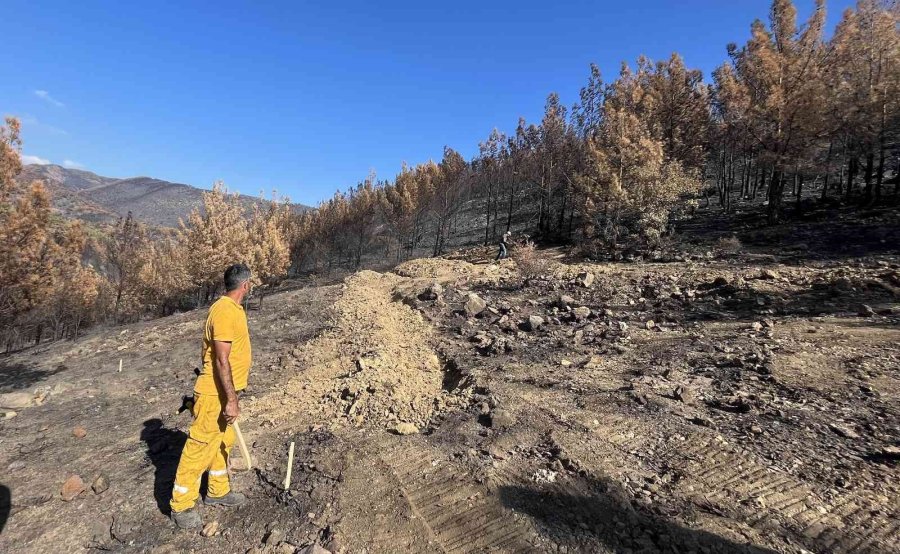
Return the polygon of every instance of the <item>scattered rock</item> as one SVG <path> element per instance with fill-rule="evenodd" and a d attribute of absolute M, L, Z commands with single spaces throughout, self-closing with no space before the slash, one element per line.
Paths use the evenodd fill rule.
<path fill-rule="evenodd" d="M 656 326 L 655 321 L 651 319 L 652 320 L 648 320 L 645 324 L 646 329 L 651 330 Z"/>
<path fill-rule="evenodd" d="M 296 554 L 331 554 L 331 552 L 320 546 L 314 543 L 300 549 L 296 551 Z"/>
<path fill-rule="evenodd" d="M 470 293 L 465 304 L 465 312 L 467 316 L 474 317 L 483 312 L 487 308 L 487 303 L 475 293 Z"/>
<path fill-rule="evenodd" d="M 539 316 L 531 315 L 525 322 L 525 327 L 527 331 L 533 332 L 538 330 L 544 323 L 544 319 Z"/>
<path fill-rule="evenodd" d="M 72 432 L 73 436 L 80 439 L 85 437 L 87 435 L 87 431 L 81 426 L 77 426 L 75 427 L 74 427 Z"/>
<path fill-rule="evenodd" d="M 215 520 L 208 523 L 202 528 L 201 535 L 205 537 L 209 537 L 214 536 L 218 533 L 219 529 L 219 523 Z"/>
<path fill-rule="evenodd" d="M 763 269 L 760 274 L 759 278 L 766 280 L 776 280 L 780 278 L 779 273 L 774 270 L 770 269 Z"/>
<path fill-rule="evenodd" d="M 94 493 L 99 495 L 109 489 L 109 483 L 108 478 L 104 475 L 100 473 L 94 480 L 91 486 Z"/>
<path fill-rule="evenodd" d="M 10 393 L 0 394 L 0 408 L 4 408 L 12 410 L 16 410 L 26 408 L 34 405 L 34 397 L 31 393 L 21 392 L 12 392 Z"/>
<path fill-rule="evenodd" d="M 15 411 L 7 411 L 3 413 L 3 418 L 6 419 L 11 419 L 17 416 L 17 412 Z"/>
<path fill-rule="evenodd" d="M 577 307 L 572 310 L 572 312 L 576 320 L 579 321 L 586 319 L 591 316 L 591 311 L 589 307 L 580 306 L 582 307 Z"/>
<path fill-rule="evenodd" d="M 542 468 L 536 471 L 532 476 L 532 480 L 537 483 L 554 483 L 557 477 L 557 473 L 558 472 Z"/>
<path fill-rule="evenodd" d="M 696 403 L 697 397 L 697 393 L 693 388 L 682 386 L 677 386 L 674 391 L 674 397 L 678 400 L 688 405 L 692 405 Z"/>
<path fill-rule="evenodd" d="M 439 283 L 435 282 L 425 289 L 419 296 L 420 299 L 425 300 L 436 300 L 443 292 L 443 287 Z"/>
<path fill-rule="evenodd" d="M 751 325 L 751 330 L 755 332 L 761 332 L 763 328 L 763 324 L 759 322 L 753 322 Z"/>
<path fill-rule="evenodd" d="M 858 309 L 858 315 L 862 317 L 869 317 L 875 315 L 875 310 L 870 306 L 865 304 L 861 304 Z"/>
<path fill-rule="evenodd" d="M 399 435 L 409 435 L 419 433 L 419 430 L 414 424 L 406 422 L 402 422 L 394 426 L 391 431 Z"/>
<path fill-rule="evenodd" d="M 837 423 L 829 423 L 828 427 L 837 434 L 846 438 L 853 439 L 859 438 L 859 436 L 849 425 Z"/>
<path fill-rule="evenodd" d="M 62 500 L 67 502 L 72 500 L 82 493 L 86 488 L 84 483 L 80 476 L 76 475 L 71 475 L 64 483 L 61 489 L 61 496 Z"/>
<path fill-rule="evenodd" d="M 489 416 L 489 425 L 493 428 L 504 428 L 509 427 L 515 424 L 516 420 L 514 416 L 505 410 L 501 409 L 494 409 Z"/>
<path fill-rule="evenodd" d="M 557 298 L 555 305 L 561 309 L 566 309 L 570 307 L 575 304 L 575 299 L 568 295 L 562 295 Z"/>
<path fill-rule="evenodd" d="M 900 459 L 900 446 L 883 446 L 880 452 L 880 455 L 886 458 L 895 459 Z"/>
<path fill-rule="evenodd" d="M 277 528 L 272 528 L 266 535 L 263 540 L 263 543 L 269 546 L 274 546 L 280 543 L 284 540 L 285 536 L 284 532 Z"/>
<path fill-rule="evenodd" d="M 567 359 L 563 359 L 562 361 L 561 359 L 560 365 L 563 367 L 569 367 L 573 365 L 573 363 L 572 361 Z"/>
<path fill-rule="evenodd" d="M 576 282 L 580 285 L 586 288 L 590 287 L 593 283 L 595 277 L 593 273 L 589 272 L 583 272 L 578 274 L 576 278 Z"/>

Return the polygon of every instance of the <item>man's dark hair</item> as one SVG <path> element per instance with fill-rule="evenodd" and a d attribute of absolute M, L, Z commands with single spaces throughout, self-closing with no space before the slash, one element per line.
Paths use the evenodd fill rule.
<path fill-rule="evenodd" d="M 224 273 L 224 280 L 226 291 L 229 292 L 239 287 L 244 282 L 251 278 L 251 271 L 245 264 L 234 264 L 227 268 Z"/>

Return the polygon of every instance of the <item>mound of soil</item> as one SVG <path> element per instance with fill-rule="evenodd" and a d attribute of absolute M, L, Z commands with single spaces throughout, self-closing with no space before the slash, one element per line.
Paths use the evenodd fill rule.
<path fill-rule="evenodd" d="M 293 352 L 292 362 L 301 372 L 286 387 L 283 395 L 276 394 L 259 405 L 265 416 L 272 420 L 283 420 L 308 411 L 311 404 L 318 407 L 316 419 L 321 422 L 323 417 L 332 424 L 349 424 L 393 428 L 400 424 L 411 424 L 420 429 L 426 425 L 436 411 L 459 403 L 461 399 L 442 389 L 443 371 L 441 362 L 431 347 L 433 330 L 417 311 L 392 299 L 394 289 L 405 279 L 395 275 L 364 271 L 348 277 L 334 306 L 334 318 L 328 331 Z"/>

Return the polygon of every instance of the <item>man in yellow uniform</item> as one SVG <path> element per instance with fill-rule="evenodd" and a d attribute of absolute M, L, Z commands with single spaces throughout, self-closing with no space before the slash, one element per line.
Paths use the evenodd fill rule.
<path fill-rule="evenodd" d="M 206 322 L 202 352 L 203 367 L 194 387 L 193 421 L 178 466 L 170 505 L 172 518 L 180 528 L 193 528 L 201 525 L 201 518 L 195 507 L 198 498 L 202 474 L 208 471 L 208 491 L 204 501 L 205 505 L 238 506 L 246 500 L 243 494 L 231 491 L 227 471 L 228 456 L 235 441 L 235 433 L 232 424 L 240 414 L 238 393 L 246 387 L 251 363 L 251 350 L 247 319 L 241 302 L 251 289 L 249 268 L 241 263 L 229 267 L 224 274 L 226 293 L 210 307 Z"/>

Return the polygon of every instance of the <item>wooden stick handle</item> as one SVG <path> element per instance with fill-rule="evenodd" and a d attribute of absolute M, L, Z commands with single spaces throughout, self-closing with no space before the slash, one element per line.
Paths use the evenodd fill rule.
<path fill-rule="evenodd" d="M 284 489 L 287 490 L 290 488 L 291 479 L 293 462 L 295 443 L 292 441 L 289 446 L 288 461 L 287 469 L 284 484 Z"/>
<path fill-rule="evenodd" d="M 252 467 L 252 463 L 249 451 L 239 425 L 237 421 L 232 424 L 235 431 L 239 445 L 242 456 L 245 460 L 246 468 L 249 471 Z"/>

